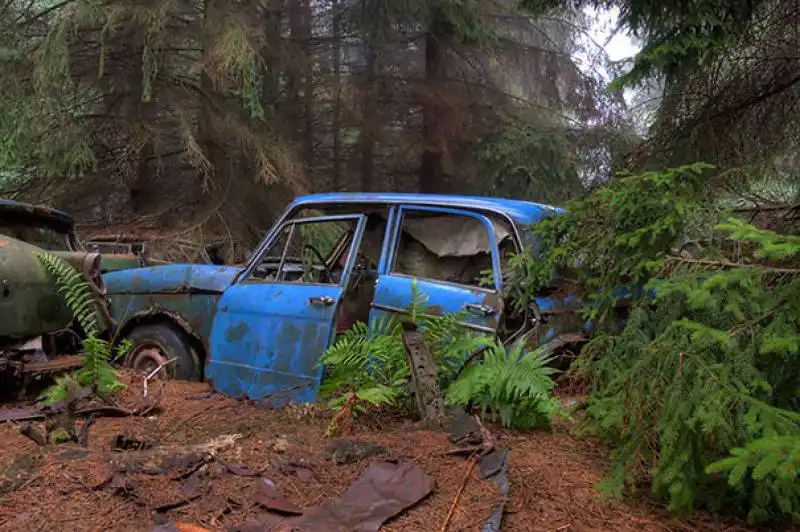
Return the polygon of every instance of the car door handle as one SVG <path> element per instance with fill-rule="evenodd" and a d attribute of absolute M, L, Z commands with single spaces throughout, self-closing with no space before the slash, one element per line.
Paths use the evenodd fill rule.
<path fill-rule="evenodd" d="M 473 314 L 481 316 L 486 317 L 496 314 L 496 309 L 493 308 L 487 305 L 479 304 L 467 304 L 465 307 L 467 311 Z"/>
<path fill-rule="evenodd" d="M 335 301 L 332 297 L 328 296 L 319 296 L 315 297 L 309 297 L 309 303 L 313 305 L 317 305 L 328 306 L 333 305 Z"/>

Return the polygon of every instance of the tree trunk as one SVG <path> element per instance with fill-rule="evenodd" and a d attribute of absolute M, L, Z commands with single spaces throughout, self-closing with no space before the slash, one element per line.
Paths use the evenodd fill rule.
<path fill-rule="evenodd" d="M 333 0 L 332 6 L 333 12 L 332 28 L 333 48 L 334 95 L 333 108 L 332 130 L 333 138 L 333 146 L 332 161 L 333 165 L 332 182 L 332 189 L 338 192 L 340 185 L 341 161 L 340 163 L 341 141 L 341 53 L 340 47 L 341 31 L 341 21 L 338 0 Z"/>
<path fill-rule="evenodd" d="M 419 416 L 429 428 L 437 428 L 443 425 L 445 414 L 444 401 L 438 383 L 438 368 L 422 334 L 411 324 L 404 324 L 402 339 L 410 372 L 411 380 L 410 385 L 415 397 Z"/>
<path fill-rule="evenodd" d="M 302 108 L 304 129 L 303 134 L 303 145 L 308 166 L 315 161 L 314 144 L 314 59 L 312 53 L 312 19 L 311 0 L 294 0 L 300 1 L 302 18 L 301 33 L 303 57 L 303 103 Z"/>
<path fill-rule="evenodd" d="M 443 141 L 441 127 L 441 120 L 437 116 L 439 108 L 436 102 L 442 96 L 441 91 L 444 79 L 444 63 L 446 31 L 434 16 L 425 38 L 425 82 L 426 95 L 422 107 L 423 118 L 422 135 L 423 150 L 420 164 L 419 179 L 419 191 L 425 193 L 436 193 L 443 192 L 442 147 Z"/>
<path fill-rule="evenodd" d="M 266 116 L 270 119 L 275 117 L 280 95 L 280 73 L 281 21 L 283 13 L 283 1 L 273 0 L 266 8 L 264 18 L 264 24 L 265 44 L 261 51 L 261 55 L 263 63 L 262 72 L 263 77 L 262 88 L 262 105 L 266 112 Z"/>
<path fill-rule="evenodd" d="M 210 165 L 209 175 L 204 176 L 203 187 L 208 188 L 214 187 L 219 188 L 224 177 L 231 177 L 230 158 L 226 156 L 226 152 L 219 135 L 215 133 L 215 125 L 214 121 L 218 119 L 212 111 L 212 102 L 206 102 L 200 108 L 199 133 L 200 143 L 205 156 Z M 200 85 L 205 95 L 211 100 L 224 105 L 224 96 L 219 91 L 211 76 L 205 68 L 200 75 Z M 217 0 L 205 0 L 204 18 L 208 20 L 220 15 L 217 11 L 220 7 Z M 208 44 L 204 44 L 204 55 L 208 54 Z M 208 63 L 209 59 L 204 56 L 204 63 Z"/>
<path fill-rule="evenodd" d="M 301 144 L 302 136 L 298 127 L 302 117 L 300 92 L 303 68 L 299 63 L 303 60 L 302 55 L 302 47 L 300 43 L 302 31 L 302 13 L 300 0 L 293 0 L 289 3 L 288 12 L 290 37 L 288 50 L 289 54 L 289 60 L 285 65 L 287 69 L 286 103 L 284 116 L 284 124 L 290 133 L 290 137 L 295 144 Z"/>
<path fill-rule="evenodd" d="M 375 167 L 375 143 L 374 128 L 377 127 L 376 120 L 376 98 L 375 89 L 377 73 L 377 60 L 373 34 L 371 32 L 366 38 L 365 46 L 366 56 L 366 68 L 362 104 L 362 123 L 359 141 L 360 147 L 360 161 L 361 191 L 366 192 L 373 190 Z"/>

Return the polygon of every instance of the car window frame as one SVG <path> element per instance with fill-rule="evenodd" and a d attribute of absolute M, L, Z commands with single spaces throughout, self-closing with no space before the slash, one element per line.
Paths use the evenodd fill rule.
<path fill-rule="evenodd" d="M 367 216 L 363 214 L 349 214 L 296 218 L 288 217 L 275 226 L 266 240 L 265 244 L 260 247 L 259 251 L 239 276 L 236 282 L 243 284 L 280 284 L 292 286 L 300 285 L 315 286 L 336 286 L 342 288 L 346 287 L 356 258 L 352 252 L 353 246 L 361 241 Z M 294 226 L 307 223 L 332 222 L 338 221 L 357 221 L 348 249 L 350 253 L 343 270 L 343 274 L 338 283 L 311 283 L 305 282 L 301 283 L 276 279 L 258 279 L 253 276 L 254 271 L 279 240 L 284 230 L 289 226 Z M 286 247 L 282 250 L 278 270 L 278 274 L 282 270 L 286 256 Z M 293 228 L 286 243 L 288 245 L 293 234 Z"/>
<path fill-rule="evenodd" d="M 470 290 L 476 290 L 486 293 L 500 295 L 503 287 L 502 268 L 500 263 L 499 244 L 495 235 L 493 222 L 484 214 L 474 211 L 464 209 L 411 204 L 399 204 L 394 215 L 394 224 L 389 252 L 385 266 L 387 275 L 410 279 L 419 279 L 428 282 Z M 484 226 L 488 234 L 491 253 L 494 287 L 477 286 L 445 280 L 422 277 L 394 271 L 402 232 L 404 213 L 409 210 L 471 217 L 480 221 Z"/>

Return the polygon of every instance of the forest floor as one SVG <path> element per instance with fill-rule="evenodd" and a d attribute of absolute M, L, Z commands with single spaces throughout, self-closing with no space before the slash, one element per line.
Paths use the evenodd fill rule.
<path fill-rule="evenodd" d="M 459 491 L 463 489 L 449 523 L 448 531 L 478 530 L 501 498 L 497 483 L 480 479 L 479 468 L 469 469 L 469 458 L 443 454 L 453 447 L 443 433 L 418 430 L 403 420 L 360 422 L 346 438 L 383 445 L 385 454 L 342 465 L 326 458 L 325 449 L 330 442 L 323 433 L 331 417 L 316 410 L 293 408 L 275 410 L 213 394 L 204 383 L 169 382 L 161 385 L 160 410 L 148 417 L 98 418 L 89 431 L 88 448 L 57 446 L 40 447 L 19 433 L 19 423 L 0 424 L 0 531 L 75 530 L 153 530 L 157 525 L 181 523 L 179 530 L 236 530 L 268 514 L 259 501 L 259 484 L 268 478 L 284 498 L 303 509 L 339 498 L 373 462 L 411 462 L 436 481 L 432 494 L 385 524 L 381 531 L 440 531 Z M 503 531 L 615 531 L 746 530 L 741 525 L 702 515 L 690 520 L 677 520 L 646 497 L 600 502 L 594 487 L 607 470 L 607 451 L 597 444 L 572 437 L 565 426 L 550 432 L 514 432 L 491 426 L 499 446 L 509 449 L 509 498 L 505 507 Z M 129 456 L 171 448 L 173 454 L 235 434 L 241 437 L 217 447 L 212 458 L 199 468 L 185 464 L 182 473 L 146 474 L 140 471 L 114 475 L 111 467 Z M 151 451 L 112 452 L 112 443 L 118 435 L 151 443 Z M 125 377 L 130 383 L 119 401 L 142 394 L 141 382 Z M 185 486 L 202 471 L 202 488 Z M 264 522 L 252 530 L 271 530 Z"/>

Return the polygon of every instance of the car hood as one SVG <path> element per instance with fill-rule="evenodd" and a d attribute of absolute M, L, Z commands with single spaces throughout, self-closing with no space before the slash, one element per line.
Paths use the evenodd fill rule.
<path fill-rule="evenodd" d="M 107 295 L 122 294 L 187 293 L 222 293 L 229 287 L 237 275 L 243 270 L 239 267 L 212 265 L 184 264 L 171 264 L 160 266 L 128 269 L 106 273 L 103 276 Z"/>

